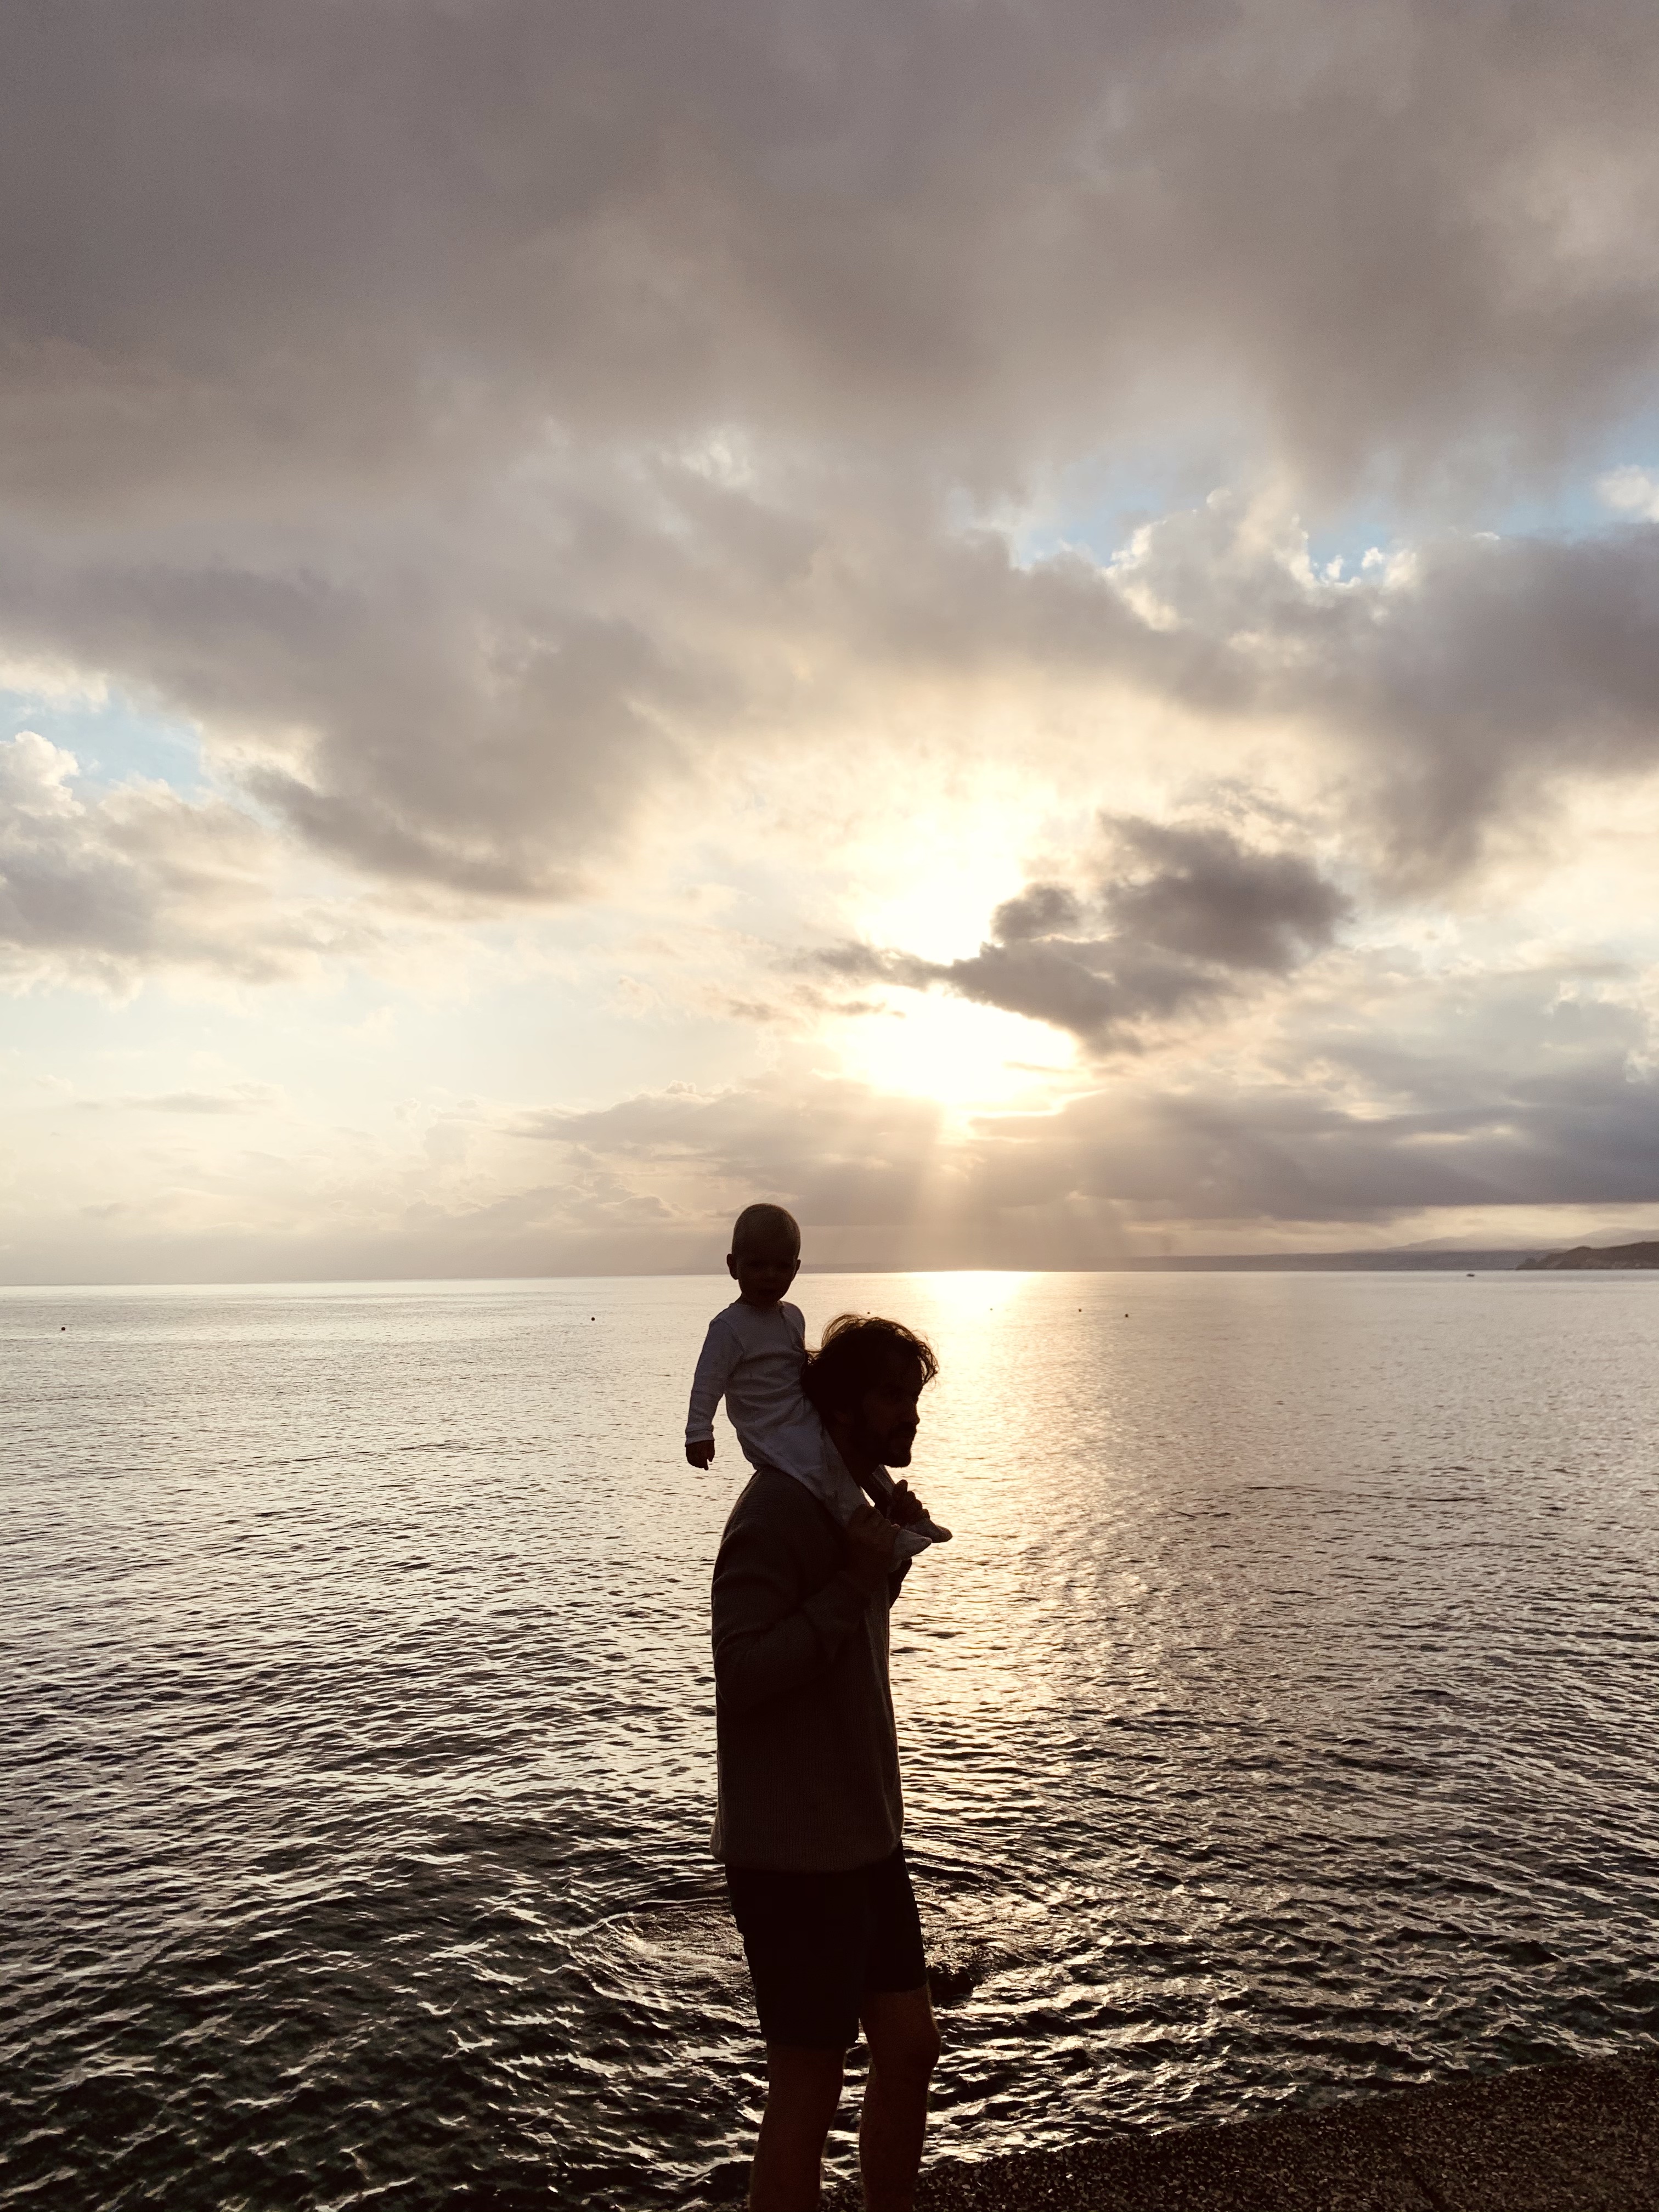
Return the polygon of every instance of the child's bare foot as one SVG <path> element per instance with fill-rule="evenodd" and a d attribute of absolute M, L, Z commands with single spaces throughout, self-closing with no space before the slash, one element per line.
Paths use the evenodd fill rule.
<path fill-rule="evenodd" d="M 927 1543 L 951 1540 L 951 1532 L 930 1518 L 923 1504 L 910 1490 L 907 1480 L 902 1479 L 891 1486 L 885 1502 L 885 1510 L 902 1529 L 921 1538 Z M 907 1552 L 915 1547 L 906 1547 Z"/>

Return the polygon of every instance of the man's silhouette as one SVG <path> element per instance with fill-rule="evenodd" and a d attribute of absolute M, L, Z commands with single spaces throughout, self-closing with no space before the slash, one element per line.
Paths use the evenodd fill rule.
<path fill-rule="evenodd" d="M 901 1838 L 902 1808 L 888 1668 L 888 1613 L 906 1572 L 895 1560 L 895 1524 L 924 1510 L 901 1481 L 890 1501 L 890 1520 L 867 1506 L 842 1530 L 817 1497 L 788 1475 L 762 1466 L 736 1501 L 721 1540 L 712 1591 L 720 1774 L 716 1843 L 750 1969 L 767 2052 L 769 2092 L 751 2178 L 751 2212 L 811 2212 L 818 2203 L 823 2148 L 840 2098 L 844 2057 L 862 2027 L 871 2057 L 859 2138 L 867 2212 L 910 2212 L 925 2128 L 928 2081 L 939 2051 L 916 1907 Z M 899 1322 L 846 1316 L 830 1326 L 805 1386 L 849 1474 L 868 1490 L 877 1468 L 909 1465 L 921 1390 L 938 1370 L 931 1348 Z"/>

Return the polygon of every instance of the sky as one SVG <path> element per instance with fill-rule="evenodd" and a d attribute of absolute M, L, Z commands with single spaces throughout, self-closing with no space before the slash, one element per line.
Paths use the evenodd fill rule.
<path fill-rule="evenodd" d="M 718 1267 L 736 1208 L 762 1196 L 791 1206 L 817 1267 L 1090 1267 L 1166 1255 L 1548 1245 L 1659 1235 L 1659 15 L 1645 0 L 58 0 L 13 22 L 0 125 L 0 1279 L 15 1283 L 623 1273 Z"/>

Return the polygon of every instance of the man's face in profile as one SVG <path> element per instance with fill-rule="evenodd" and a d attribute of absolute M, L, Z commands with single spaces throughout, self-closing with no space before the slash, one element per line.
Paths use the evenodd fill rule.
<path fill-rule="evenodd" d="M 866 1391 L 860 1404 L 859 1424 L 862 1441 L 878 1463 L 891 1468 L 907 1468 L 911 1462 L 913 1442 L 919 1428 L 919 1398 L 925 1382 L 920 1368 L 909 1360 L 896 1359 L 888 1375 L 880 1384 Z"/>

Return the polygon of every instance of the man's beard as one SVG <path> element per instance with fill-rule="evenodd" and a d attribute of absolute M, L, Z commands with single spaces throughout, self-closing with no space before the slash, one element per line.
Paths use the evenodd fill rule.
<path fill-rule="evenodd" d="M 880 1465 L 893 1468 L 907 1468 L 911 1464 L 914 1436 L 904 1431 L 884 1432 L 860 1422 L 858 1437 L 859 1446 Z"/>

